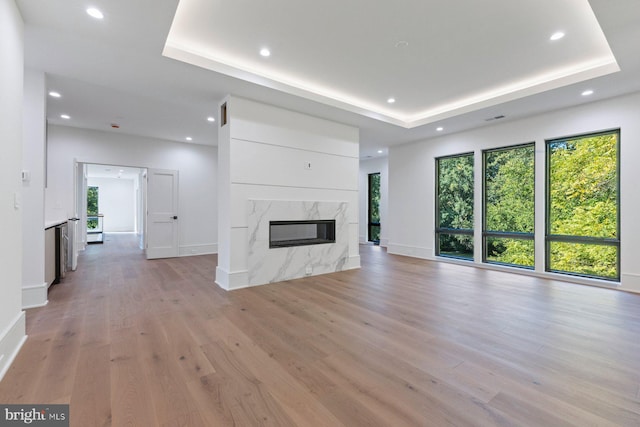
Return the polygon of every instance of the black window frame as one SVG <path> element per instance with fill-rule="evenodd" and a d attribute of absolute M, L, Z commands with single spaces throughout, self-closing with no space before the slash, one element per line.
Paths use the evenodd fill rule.
<path fill-rule="evenodd" d="M 507 146 L 503 147 L 488 149 L 482 151 L 482 248 L 482 263 L 501 265 L 531 270 L 535 270 L 535 214 L 536 210 L 535 197 L 536 180 L 535 177 L 535 141 L 526 143 Z M 521 232 L 510 232 L 487 230 L 487 154 L 521 148 L 533 147 L 534 191 L 533 232 L 529 233 Z M 532 266 L 494 261 L 487 259 L 487 251 L 488 253 L 487 241 L 489 237 L 504 238 L 509 238 L 525 240 L 530 240 L 534 242 L 534 265 Z"/>
<path fill-rule="evenodd" d="M 367 240 L 376 244 L 380 244 L 380 239 L 372 239 L 373 229 L 377 227 L 378 231 L 378 236 L 381 237 L 381 225 L 380 221 L 376 222 L 372 221 L 372 214 L 371 216 L 372 208 L 372 180 L 373 176 L 377 176 L 381 178 L 380 172 L 373 173 L 368 173 L 368 199 L 367 222 Z M 381 185 L 380 179 L 378 180 L 379 188 Z M 380 211 L 380 206 L 378 203 L 378 214 Z M 380 187 L 379 190 L 380 193 Z"/>
<path fill-rule="evenodd" d="M 473 213 L 473 224 L 475 221 L 475 152 L 471 151 L 452 155 L 441 156 L 435 158 L 436 167 L 435 168 L 435 228 L 434 236 L 435 248 L 435 255 L 439 257 L 449 258 L 471 262 L 475 261 L 475 240 L 473 245 L 474 249 L 471 258 L 440 253 L 440 239 L 442 234 L 453 235 L 462 235 L 471 236 L 473 241 L 475 234 L 474 228 L 464 229 L 444 227 L 440 227 L 440 162 L 447 159 L 470 156 L 472 158 L 473 172 L 472 171 L 474 192 L 473 199 L 474 206 Z"/>
<path fill-rule="evenodd" d="M 613 282 L 619 282 L 621 273 L 620 264 L 621 256 L 620 199 L 620 185 L 621 133 L 620 128 L 585 133 L 550 139 L 545 140 L 545 157 L 546 161 L 545 172 L 545 271 L 548 272 L 567 275 L 601 280 Z M 564 141 L 600 136 L 611 134 L 616 134 L 616 186 L 616 239 L 600 237 L 551 234 L 551 184 L 550 180 L 551 174 L 551 144 Z M 617 254 L 616 261 L 616 270 L 617 274 L 615 278 L 611 277 L 599 276 L 561 270 L 557 270 L 551 269 L 551 242 L 557 242 L 587 244 L 607 246 L 615 246 Z"/>

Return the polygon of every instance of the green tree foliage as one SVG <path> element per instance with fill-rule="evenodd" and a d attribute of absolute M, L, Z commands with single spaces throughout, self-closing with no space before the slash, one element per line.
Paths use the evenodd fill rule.
<path fill-rule="evenodd" d="M 438 218 L 438 228 L 473 230 L 474 185 L 473 166 L 474 161 L 473 154 L 457 156 L 438 159 L 438 203 L 439 207 Z M 455 234 L 439 234 L 439 253 L 467 257 L 473 257 L 473 238 L 467 235 Z"/>
<path fill-rule="evenodd" d="M 487 152 L 485 156 L 485 219 L 487 231 L 530 233 L 534 233 L 534 222 L 535 210 L 534 206 L 535 172 L 534 164 L 535 154 L 533 145 L 519 147 Z M 517 265 L 534 266 L 534 246 L 532 240 L 493 237 L 487 239 L 487 251 L 486 258 L 491 261 Z"/>
<path fill-rule="evenodd" d="M 98 187 L 91 186 L 87 188 L 87 216 L 93 216 L 98 215 Z M 98 219 L 87 219 L 87 229 L 93 229 L 97 228 L 98 224 Z"/>
<path fill-rule="evenodd" d="M 486 169 L 485 173 L 486 187 L 486 229 L 492 231 L 534 233 L 534 146 L 525 146 L 504 150 L 486 153 Z"/>
<path fill-rule="evenodd" d="M 369 174 L 369 223 L 380 223 L 380 173 Z M 380 241 L 380 226 L 371 226 L 369 240 L 372 241 Z"/>
<path fill-rule="evenodd" d="M 615 238 L 617 234 L 617 134 L 607 134 L 591 137 L 550 143 L 550 167 L 551 191 L 550 228 L 551 234 Z"/>
<path fill-rule="evenodd" d="M 474 190 L 473 167 L 473 154 L 444 158 L 438 160 L 438 191 L 439 213 L 439 228 L 465 229 L 469 230 L 473 229 L 473 210 Z"/>
<path fill-rule="evenodd" d="M 551 235 L 562 235 L 617 239 L 618 223 L 617 203 L 618 195 L 617 159 L 618 155 L 618 132 L 553 142 L 549 143 L 550 195 L 549 226 Z M 605 246 L 596 244 L 551 242 L 551 266 L 553 270 L 564 271 L 610 278 L 618 278 L 617 263 L 618 252 L 616 246 Z"/>
<path fill-rule="evenodd" d="M 614 246 L 559 242 L 551 242 L 550 247 L 550 252 L 551 268 L 555 270 L 613 279 L 617 278 L 617 248 Z"/>
<path fill-rule="evenodd" d="M 618 239 L 618 132 L 553 141 L 548 144 L 549 178 L 549 257 L 551 270 L 608 278 L 618 278 L 618 246 L 604 243 L 603 239 Z M 533 234 L 535 218 L 534 193 L 535 188 L 534 145 L 486 152 L 485 162 L 485 226 L 488 233 L 486 258 L 490 261 L 526 266 L 534 266 L 534 240 L 509 236 L 491 235 L 491 232 L 504 232 Z M 438 177 L 438 246 L 440 254 L 473 258 L 473 236 L 456 233 L 456 230 L 473 230 L 473 154 L 437 159 Z M 554 241 L 554 236 L 576 236 L 590 238 L 588 242 L 572 242 Z"/>

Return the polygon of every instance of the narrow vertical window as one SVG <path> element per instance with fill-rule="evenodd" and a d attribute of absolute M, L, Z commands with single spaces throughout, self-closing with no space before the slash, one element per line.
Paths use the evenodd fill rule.
<path fill-rule="evenodd" d="M 380 222 L 380 173 L 373 173 L 368 175 L 368 241 L 379 244 L 381 227 Z"/>
<path fill-rule="evenodd" d="M 619 280 L 620 239 L 619 218 L 619 130 L 547 141 L 547 173 L 546 270 L 550 271 L 611 280 Z"/>
<path fill-rule="evenodd" d="M 530 268 L 534 268 L 534 226 L 535 208 L 534 204 L 535 172 L 535 144 L 528 144 L 485 151 L 483 155 L 484 159 L 484 216 L 483 243 L 483 262 L 496 263 Z"/>
<path fill-rule="evenodd" d="M 436 158 L 436 223 L 435 227 L 436 255 L 472 260 L 474 250 L 473 237 L 474 205 L 474 153 Z"/>
<path fill-rule="evenodd" d="M 98 203 L 99 198 L 98 195 L 99 191 L 99 187 L 95 186 L 87 186 L 87 228 L 90 232 L 98 228 L 98 216 L 99 212 Z"/>

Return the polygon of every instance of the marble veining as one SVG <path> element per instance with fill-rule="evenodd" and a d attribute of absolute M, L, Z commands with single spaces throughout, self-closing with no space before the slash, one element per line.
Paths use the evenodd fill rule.
<path fill-rule="evenodd" d="M 348 237 L 348 202 L 262 200 L 248 200 L 248 273 L 249 285 L 256 285 L 339 271 L 345 268 L 349 252 Z M 269 221 L 328 220 L 336 219 L 336 242 L 314 245 L 279 248 L 269 248 Z"/>

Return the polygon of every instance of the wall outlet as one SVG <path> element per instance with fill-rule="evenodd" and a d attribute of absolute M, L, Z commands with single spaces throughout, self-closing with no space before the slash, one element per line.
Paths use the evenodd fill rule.
<path fill-rule="evenodd" d="M 311 275 L 312 273 L 312 268 L 311 266 L 307 266 L 305 270 L 305 274 L 307 275 Z"/>

